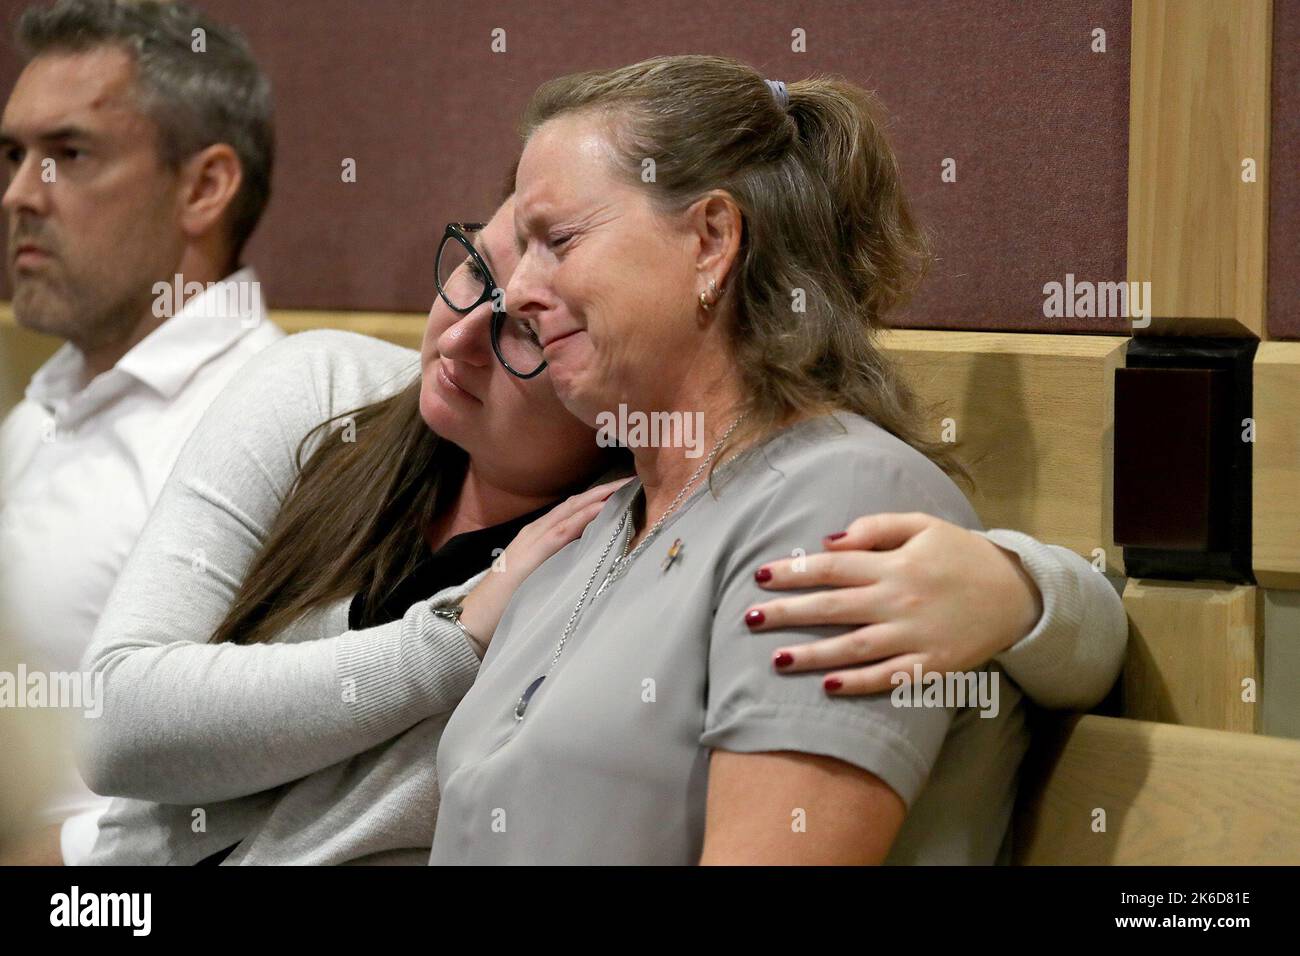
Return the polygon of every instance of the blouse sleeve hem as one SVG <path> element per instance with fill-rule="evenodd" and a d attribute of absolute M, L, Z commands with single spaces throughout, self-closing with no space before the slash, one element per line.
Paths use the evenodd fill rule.
<path fill-rule="evenodd" d="M 899 795 L 910 810 L 929 775 L 930 764 L 907 739 L 880 723 L 848 722 L 819 708 L 801 708 L 797 722 L 792 719 L 788 708 L 750 706 L 733 711 L 717 725 L 706 730 L 699 740 L 703 746 L 740 753 L 787 751 L 820 755 L 843 761 L 877 776 Z"/>

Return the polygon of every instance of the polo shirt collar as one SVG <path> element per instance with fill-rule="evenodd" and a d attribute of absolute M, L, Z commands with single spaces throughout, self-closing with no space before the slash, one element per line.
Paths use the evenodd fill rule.
<path fill-rule="evenodd" d="M 199 369 L 265 320 L 265 305 L 255 271 L 246 266 L 211 286 L 187 302 L 177 314 L 163 323 L 122 357 L 115 367 L 150 387 L 165 399 L 171 400 Z"/>
<path fill-rule="evenodd" d="M 143 384 L 166 400 L 173 399 L 198 370 L 266 320 L 266 307 L 254 269 L 247 267 L 236 271 L 187 302 L 183 308 L 133 347 L 113 366 L 83 386 L 85 370 L 84 355 L 70 343 L 65 344 L 33 375 L 24 396 L 66 422 L 82 419 L 129 389 L 136 382 Z"/>
<path fill-rule="evenodd" d="M 138 342 L 115 365 L 82 386 L 86 376 L 86 359 L 78 348 L 66 341 L 27 383 L 26 398 L 68 424 L 84 419 L 139 382 L 170 402 L 197 371 L 266 320 L 266 306 L 256 272 L 251 268 L 242 268 L 204 290 L 171 317 Z"/>

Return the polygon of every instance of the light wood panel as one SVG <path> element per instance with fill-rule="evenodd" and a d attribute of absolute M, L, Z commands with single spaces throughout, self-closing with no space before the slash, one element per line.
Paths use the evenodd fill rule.
<path fill-rule="evenodd" d="M 1300 342 L 1262 342 L 1255 357 L 1253 411 L 1256 427 L 1256 439 L 1253 451 L 1253 528 L 1252 559 L 1257 581 L 1266 587 L 1300 589 Z"/>
<path fill-rule="evenodd" d="M 958 451 L 976 479 L 972 499 L 986 526 L 1014 528 L 1070 548 L 1092 560 L 1096 548 L 1104 549 L 1109 572 L 1122 571 L 1122 554 L 1111 539 L 1111 438 L 1113 414 L 1113 371 L 1122 361 L 1125 337 L 899 330 L 883 332 L 879 343 L 899 361 L 905 377 L 932 409 L 925 422 L 932 437 L 943 438 L 945 418 L 955 423 Z M 410 348 L 419 348 L 425 317 L 414 314 L 271 310 L 271 319 L 290 333 L 317 328 L 341 328 L 379 337 Z M 0 307 L 0 337 L 11 380 L 21 386 L 59 343 L 55 340 L 36 336 L 14 326 L 7 304 Z M 19 386 L 9 397 L 15 402 L 22 392 Z"/>
<path fill-rule="evenodd" d="M 1053 719 L 1052 725 L 1038 728 L 1023 780 L 1015 825 L 1015 861 L 1022 864 L 1217 865 L 1300 864 L 1300 741 L 1094 716 Z M 1105 832 L 1093 832 L 1098 809 L 1105 812 Z"/>
<path fill-rule="evenodd" d="M 6 414 L 23 396 L 27 383 L 40 366 L 57 350 L 62 341 L 52 337 L 40 335 L 17 326 L 13 321 L 10 303 L 0 303 L 0 417 Z"/>
<path fill-rule="evenodd" d="M 1193 583 L 1130 579 L 1123 596 L 1130 623 L 1130 640 L 1122 679 L 1124 716 L 1136 719 L 1248 733 L 1261 730 L 1264 651 L 1263 617 L 1258 588 L 1211 582 Z M 1244 680 L 1252 681 L 1247 701 Z"/>
<path fill-rule="evenodd" d="M 1265 335 L 1269 159 L 1270 51 L 1272 8 L 1270 0 L 1135 0 L 1133 6 L 1130 98 L 1128 280 L 1150 281 L 1154 316 L 1151 326 L 1135 334 L 1174 334 Z M 1254 159 L 1256 182 L 1242 182 L 1242 162 Z"/>
<path fill-rule="evenodd" d="M 1113 414 L 1113 371 L 1122 361 L 1126 337 L 900 330 L 891 330 L 882 334 L 880 344 L 900 362 L 904 375 L 925 403 L 935 405 L 927 421 L 932 437 L 942 438 L 944 418 L 954 419 L 959 452 L 977 482 L 972 500 L 986 526 L 1014 528 L 1072 549 L 1091 560 L 1095 548 L 1104 548 L 1109 572 L 1122 571 L 1122 554 L 1111 538 L 1111 438 Z M 414 314 L 271 310 L 271 318 L 289 333 L 315 328 L 344 328 L 418 349 L 425 317 Z M 7 305 L 0 305 L 0 327 L 5 365 L 17 369 L 16 379 L 22 384 L 58 343 L 15 328 Z"/>
<path fill-rule="evenodd" d="M 373 313 L 334 311 L 312 311 L 274 310 L 270 312 L 272 320 L 288 333 L 324 328 L 341 329 L 380 338 L 411 349 L 419 350 L 425 326 L 426 316 L 414 313 Z"/>
<path fill-rule="evenodd" d="M 1122 553 L 1112 540 L 1113 379 L 1129 338 L 1106 336 L 892 330 L 881 335 L 880 344 L 898 361 L 906 379 L 933 410 L 925 421 L 930 438 L 943 439 L 945 418 L 955 422 L 958 451 L 976 482 L 971 499 L 987 527 L 1015 528 L 1093 559 L 1094 548 L 1105 550 L 1108 571 L 1122 571 Z"/>

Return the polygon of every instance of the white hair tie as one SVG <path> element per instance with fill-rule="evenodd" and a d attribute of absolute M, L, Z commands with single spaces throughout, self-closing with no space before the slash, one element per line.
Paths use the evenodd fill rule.
<path fill-rule="evenodd" d="M 788 106 L 789 98 L 785 82 L 777 80 L 767 80 L 763 80 L 770 90 L 777 103 L 784 111 Z"/>

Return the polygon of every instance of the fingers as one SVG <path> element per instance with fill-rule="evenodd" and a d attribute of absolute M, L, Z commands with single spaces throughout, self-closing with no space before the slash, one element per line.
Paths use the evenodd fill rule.
<path fill-rule="evenodd" d="M 584 507 L 589 503 L 595 501 L 599 502 L 605 500 L 632 478 L 628 477 L 614 480 L 597 485 L 571 496 L 552 510 L 558 511 L 570 505 L 575 509 Z"/>
<path fill-rule="evenodd" d="M 755 580 L 765 589 L 778 590 L 813 587 L 840 587 L 866 585 L 879 580 L 888 573 L 890 556 L 883 553 L 900 547 L 921 531 L 947 522 L 923 513 L 887 513 L 861 517 L 852 522 L 846 530 L 826 537 L 824 541 L 827 551 L 811 555 L 779 559 L 764 563 L 755 572 Z"/>
<path fill-rule="evenodd" d="M 588 502 L 556 523 L 552 531 L 551 537 L 555 551 L 572 541 L 580 537 L 592 520 L 603 510 L 604 498 Z"/>
<path fill-rule="evenodd" d="M 605 501 L 632 478 L 628 477 L 600 484 L 571 497 L 549 513 L 555 516 L 563 527 L 566 535 L 565 543 L 578 537 L 587 526 L 603 508 Z"/>
<path fill-rule="evenodd" d="M 883 575 L 888 557 L 871 551 L 853 550 L 841 553 L 822 553 L 767 562 L 755 572 L 755 579 L 763 589 L 781 590 L 801 588 L 858 586 L 873 583 Z"/>
<path fill-rule="evenodd" d="M 632 478 L 622 478 L 594 486 L 570 497 L 559 503 L 533 524 L 542 529 L 549 525 L 557 525 L 584 511 L 593 504 L 599 506 Z M 582 526 L 587 525 L 585 520 Z"/>
<path fill-rule="evenodd" d="M 927 528 L 945 522 L 929 514 L 914 512 L 910 513 L 884 513 L 864 516 L 854 520 L 846 529 L 830 534 L 825 538 L 824 543 L 828 550 L 841 551 L 856 549 L 873 550 L 888 550 L 900 547 L 911 538 Z"/>
<path fill-rule="evenodd" d="M 814 670 L 829 671 L 839 668 L 855 668 L 888 660 L 909 649 L 896 631 L 887 624 L 878 624 L 856 629 L 839 637 L 827 638 L 776 649 L 773 653 L 773 666 L 783 673 L 800 673 Z"/>
<path fill-rule="evenodd" d="M 877 588 L 868 587 L 844 587 L 807 594 L 784 597 L 753 605 L 746 611 L 745 620 L 752 630 L 761 631 L 803 626 L 834 625 L 859 626 L 879 622 L 883 597 Z"/>
<path fill-rule="evenodd" d="M 603 501 L 607 499 L 617 490 L 632 480 L 633 476 L 628 476 L 597 485 L 571 497 L 568 501 L 584 501 L 593 499 Z"/>
<path fill-rule="evenodd" d="M 863 668 L 835 671 L 823 677 L 823 689 L 831 696 L 861 696 L 891 691 L 902 683 L 911 683 L 914 673 L 913 668 L 923 660 L 917 655 L 903 655 Z"/>

